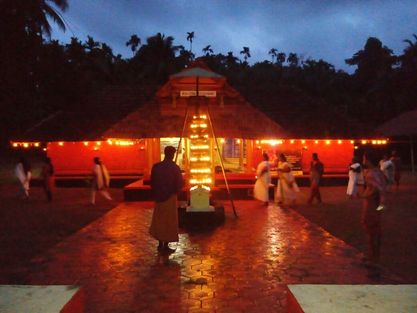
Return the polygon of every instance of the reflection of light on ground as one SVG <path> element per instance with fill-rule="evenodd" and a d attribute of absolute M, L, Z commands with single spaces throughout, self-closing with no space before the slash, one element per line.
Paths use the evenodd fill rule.
<path fill-rule="evenodd" d="M 268 248 L 266 251 L 266 255 L 270 258 L 274 258 L 279 252 L 283 247 L 282 244 L 282 239 L 279 232 L 275 229 L 269 229 L 267 234 L 268 242 Z"/>

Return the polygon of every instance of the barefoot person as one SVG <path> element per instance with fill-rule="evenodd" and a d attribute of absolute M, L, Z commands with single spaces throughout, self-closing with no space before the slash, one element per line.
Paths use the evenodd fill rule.
<path fill-rule="evenodd" d="M 29 198 L 30 182 L 32 176 L 31 171 L 31 166 L 27 159 L 21 156 L 20 160 L 16 166 L 15 170 L 15 174 L 18 179 L 20 183 L 20 191 L 24 198 Z"/>
<path fill-rule="evenodd" d="M 107 200 L 112 200 L 112 199 L 108 191 L 109 186 L 110 182 L 110 177 L 106 167 L 105 166 L 102 162 L 99 157 L 95 157 L 93 160 L 94 164 L 92 174 L 93 172 L 93 180 L 91 194 L 91 203 L 95 205 L 96 194 L 98 190 Z"/>
<path fill-rule="evenodd" d="M 322 176 L 324 172 L 324 167 L 323 163 L 319 160 L 318 155 L 317 153 L 312 153 L 312 160 L 310 164 L 310 190 L 311 188 L 310 196 L 308 200 L 308 204 L 312 204 L 313 200 L 316 198 L 319 204 L 323 201 L 322 200 L 319 188 L 320 186 Z"/>
<path fill-rule="evenodd" d="M 363 156 L 364 170 L 365 189 L 360 195 L 364 200 L 361 222 L 368 236 L 369 245 L 368 246 L 369 250 L 367 258 L 371 265 L 379 264 L 381 241 L 381 216 L 384 206 L 386 186 L 387 184 L 383 173 L 377 166 L 378 162 L 374 155 L 370 153 L 368 153 Z"/>
<path fill-rule="evenodd" d="M 269 186 L 271 181 L 270 172 L 270 168 L 269 157 L 267 153 L 263 153 L 263 161 L 258 165 L 256 173 L 256 181 L 254 187 L 254 198 L 263 202 L 263 204 L 267 206 L 269 202 Z"/>
<path fill-rule="evenodd" d="M 300 191 L 294 177 L 291 172 L 291 167 L 287 160 L 286 156 L 282 152 L 278 156 L 279 161 L 278 162 L 277 170 L 278 174 L 278 183 L 276 193 L 276 201 L 280 206 L 280 204 L 285 205 L 285 204 L 294 205 L 296 201 L 297 194 L 296 193 Z"/>
<path fill-rule="evenodd" d="M 151 171 L 151 184 L 155 205 L 149 232 L 151 236 L 155 238 L 159 242 L 158 251 L 173 252 L 173 250 L 168 247 L 169 242 L 178 242 L 178 217 L 177 194 L 181 191 L 183 184 L 183 180 L 180 168 L 173 160 L 176 150 L 173 146 L 167 146 L 164 150 L 164 161 L 154 164 Z"/>

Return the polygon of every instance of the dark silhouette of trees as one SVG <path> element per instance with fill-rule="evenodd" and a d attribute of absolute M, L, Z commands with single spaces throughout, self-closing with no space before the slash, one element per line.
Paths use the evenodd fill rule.
<path fill-rule="evenodd" d="M 273 48 L 268 51 L 271 59 L 248 65 L 248 58 L 252 57 L 249 47 L 245 47 L 239 52 L 243 57 L 243 62 L 230 51 L 225 54 L 215 53 L 210 44 L 203 48 L 200 57 L 192 52 L 193 32 L 187 32 L 187 39 L 190 43 L 190 50 L 175 44 L 173 37 L 158 33 L 147 38 L 144 44 L 137 35 L 132 35 L 126 44 L 132 51 L 134 57 L 124 58 L 120 55 L 115 56 L 109 44 L 96 41 L 90 35 L 83 41 L 74 37 L 66 45 L 49 39 L 50 32 L 45 17 L 58 20 L 60 13 L 50 10 L 47 5 L 55 4 L 58 9 L 65 10 L 68 1 L 0 1 L 0 93 L 0 110 L 1 138 L 3 145 L 11 135 L 22 133 L 32 125 L 61 111 L 68 110 L 92 112 L 98 108 L 83 100 L 97 94 L 111 86 L 137 86 L 152 91 L 165 82 L 171 74 L 178 72 L 191 64 L 195 57 L 199 57 L 214 71 L 226 77 L 230 84 L 240 92 L 250 102 L 297 136 L 306 136 L 349 137 L 355 135 L 355 131 L 363 134 L 374 129 L 378 124 L 406 110 L 414 108 L 417 95 L 417 36 L 404 40 L 405 46 L 402 55 L 397 56 L 377 38 L 369 37 L 362 49 L 346 60 L 347 64 L 357 67 L 355 73 L 350 75 L 342 71 L 337 71 L 333 65 L 323 60 L 308 59 L 304 61 L 296 52 L 286 54 Z"/>
<path fill-rule="evenodd" d="M 273 48 L 269 50 L 268 54 L 271 55 L 271 61 L 273 64 L 275 59 L 276 61 L 278 54 L 278 50 L 275 48 Z"/>
<path fill-rule="evenodd" d="M 214 52 L 212 48 L 211 49 L 211 45 L 207 45 L 206 47 L 202 49 L 202 52 L 206 55 L 204 56 L 209 56 L 213 54 Z"/>
<path fill-rule="evenodd" d="M 187 39 L 186 37 L 187 41 L 191 42 L 190 43 L 190 51 L 192 54 L 192 44 L 195 34 L 194 36 L 194 31 L 190 32 L 187 32 Z"/>
<path fill-rule="evenodd" d="M 247 65 L 247 59 L 251 57 L 250 50 L 250 48 L 248 47 L 243 47 L 243 48 L 240 52 L 240 54 L 243 54 L 244 60 L 244 64 Z"/>
<path fill-rule="evenodd" d="M 355 53 L 353 57 L 345 60 L 348 65 L 356 65 L 357 67 L 355 74 L 363 81 L 368 82 L 382 77 L 389 73 L 392 69 L 393 65 L 397 62 L 397 58 L 393 55 L 393 51 L 385 46 L 383 46 L 381 41 L 374 37 L 369 37 L 363 49 Z"/>
<path fill-rule="evenodd" d="M 137 49 L 140 45 L 141 43 L 141 39 L 135 34 L 133 35 L 131 35 L 130 39 L 126 42 L 126 46 L 130 46 L 133 54 L 134 55 Z"/>

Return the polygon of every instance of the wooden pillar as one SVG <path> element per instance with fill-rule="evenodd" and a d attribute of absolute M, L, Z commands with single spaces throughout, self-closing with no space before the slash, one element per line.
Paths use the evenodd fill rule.
<path fill-rule="evenodd" d="M 253 169 L 253 147 L 254 141 L 249 139 L 246 140 L 246 173 L 252 173 Z"/>
<path fill-rule="evenodd" d="M 239 139 L 240 143 L 239 144 L 239 167 L 241 171 L 243 168 L 243 145 L 244 147 L 243 143 L 243 139 Z"/>

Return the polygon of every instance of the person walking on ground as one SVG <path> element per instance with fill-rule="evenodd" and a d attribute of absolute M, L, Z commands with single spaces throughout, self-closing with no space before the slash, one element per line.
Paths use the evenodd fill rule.
<path fill-rule="evenodd" d="M 400 182 L 401 174 L 401 161 L 397 153 L 398 152 L 394 150 L 391 154 L 391 158 L 390 159 L 394 166 L 394 182 L 396 186 L 396 191 L 398 191 Z"/>
<path fill-rule="evenodd" d="M 31 171 L 31 166 L 29 162 L 26 158 L 22 157 L 21 157 L 15 169 L 15 174 L 18 179 L 20 183 L 20 191 L 19 193 L 25 198 L 29 198 L 30 182 L 32 176 Z"/>
<path fill-rule="evenodd" d="M 98 190 L 107 200 L 112 200 L 112 199 L 108 191 L 109 186 L 110 182 L 110 177 L 106 167 L 102 162 L 99 157 L 95 157 L 93 160 L 94 165 L 92 170 L 93 178 L 91 194 L 91 204 L 95 205 L 96 194 Z"/>
<path fill-rule="evenodd" d="M 311 191 L 310 196 L 308 200 L 308 204 L 312 204 L 312 203 L 315 197 L 320 205 L 321 202 L 322 204 L 322 200 L 319 188 L 320 186 L 321 179 L 324 172 L 324 167 L 323 163 L 319 160 L 318 155 L 317 153 L 312 153 L 312 160 L 310 164 L 310 185 Z"/>
<path fill-rule="evenodd" d="M 363 185 L 363 178 L 362 167 L 357 157 L 353 157 L 352 162 L 349 166 L 349 179 L 347 188 L 347 192 L 346 192 L 349 197 L 352 198 L 356 197 L 358 193 L 358 189 L 359 185 Z"/>
<path fill-rule="evenodd" d="M 169 242 L 178 242 L 178 215 L 177 196 L 184 184 L 180 168 L 173 160 L 175 155 L 176 149 L 170 145 L 164 148 L 164 160 L 153 165 L 151 172 L 151 186 L 155 202 L 155 206 L 153 212 L 151 224 L 149 230 L 150 235 L 159 241 L 158 247 L 158 251 L 170 252 L 174 252 L 174 249 L 169 248 Z"/>
<path fill-rule="evenodd" d="M 51 161 L 51 158 L 47 157 L 45 157 L 44 164 L 43 164 L 41 173 L 43 188 L 47 197 L 48 202 L 52 202 L 52 190 L 54 182 L 54 168 Z"/>
<path fill-rule="evenodd" d="M 269 186 L 271 182 L 269 157 L 267 153 L 263 153 L 263 161 L 258 164 L 256 174 L 256 181 L 254 187 L 254 198 L 258 200 L 262 201 L 266 207 L 269 203 Z"/>
<path fill-rule="evenodd" d="M 278 166 L 277 164 L 278 180 L 277 189 L 275 198 L 278 205 L 283 204 L 290 204 L 294 205 L 296 200 L 296 193 L 300 191 L 294 177 L 291 172 L 291 166 L 287 161 L 286 157 L 282 152 L 278 156 Z"/>
<path fill-rule="evenodd" d="M 390 159 L 387 154 L 384 154 L 382 160 L 380 160 L 379 165 L 380 165 L 380 169 L 383 173 L 385 176 L 387 183 L 387 190 L 385 191 L 389 192 L 390 190 L 391 185 L 394 183 L 394 165 Z"/>
<path fill-rule="evenodd" d="M 368 236 L 368 252 L 366 260 L 370 265 L 374 265 L 378 264 L 380 255 L 381 239 L 382 232 L 381 227 L 381 216 L 384 208 L 386 187 L 387 183 L 383 173 L 377 166 L 378 162 L 376 157 L 372 153 L 368 153 L 363 156 L 364 172 L 365 188 L 360 195 L 364 200 L 361 222 Z"/>

